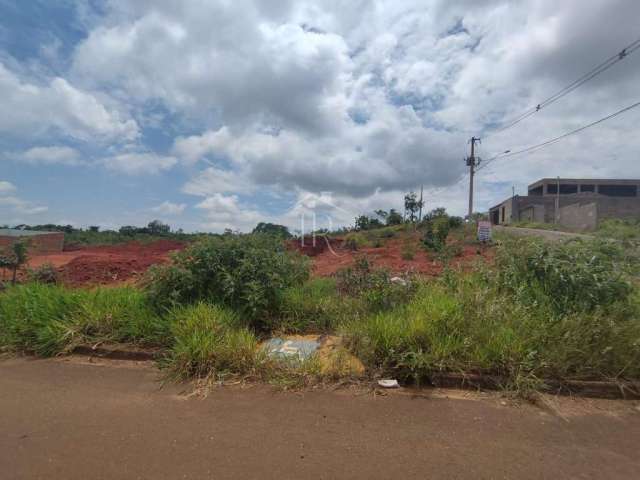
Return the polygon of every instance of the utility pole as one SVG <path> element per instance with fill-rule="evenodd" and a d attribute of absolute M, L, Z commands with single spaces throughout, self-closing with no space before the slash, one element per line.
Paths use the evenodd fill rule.
<path fill-rule="evenodd" d="M 421 222 L 422 218 L 423 200 L 423 185 L 421 185 L 420 201 L 419 216 L 419 223 Z"/>
<path fill-rule="evenodd" d="M 473 137 L 470 139 L 471 147 L 471 154 L 466 160 L 466 165 L 469 166 L 470 172 L 469 199 L 468 217 L 470 221 L 473 213 L 473 194 L 474 180 L 475 168 L 480 164 L 480 159 L 475 157 L 475 146 L 476 142 L 480 143 L 480 138 Z"/>
<path fill-rule="evenodd" d="M 560 196 L 560 178 L 558 175 L 557 179 L 556 188 L 555 210 L 554 220 L 554 224 L 560 223 L 559 222 L 559 218 Z"/>

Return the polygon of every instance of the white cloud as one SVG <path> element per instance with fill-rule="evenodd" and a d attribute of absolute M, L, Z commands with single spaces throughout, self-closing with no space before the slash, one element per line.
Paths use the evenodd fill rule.
<path fill-rule="evenodd" d="M 7 181 L 0 181 L 0 195 L 10 193 L 15 191 L 16 187 L 11 183 Z"/>
<path fill-rule="evenodd" d="M 206 198 L 195 206 L 196 208 L 205 211 L 206 220 L 202 225 L 203 228 L 217 232 L 221 232 L 227 229 L 245 231 L 249 231 L 261 221 L 265 221 L 266 216 L 256 210 L 241 204 L 237 195 L 225 195 L 217 193 Z"/>
<path fill-rule="evenodd" d="M 113 141 L 132 140 L 138 136 L 138 126 L 134 120 L 125 118 L 115 109 L 106 107 L 96 96 L 76 88 L 63 78 L 57 77 L 42 85 L 21 81 L 18 76 L 9 70 L 0 61 L 0 96 L 3 100 L 0 104 L 0 132 L 19 138 L 31 139 L 35 136 L 51 135 L 57 132 L 82 140 L 109 140 Z"/>
<path fill-rule="evenodd" d="M 179 215 L 183 213 L 187 206 L 187 205 L 183 203 L 179 204 L 173 203 L 169 201 L 165 201 L 162 203 L 150 209 L 152 212 L 157 213 L 162 215 L 171 216 Z"/>
<path fill-rule="evenodd" d="M 340 35 L 310 31 L 280 15 L 275 22 L 265 21 L 265 10 L 258 3 L 242 1 L 238 2 L 186 2 L 176 9 L 175 4 L 155 2 L 142 8 L 117 5 L 119 12 L 113 17 L 127 20 L 97 28 L 76 49 L 73 68 L 75 75 L 94 86 L 108 88 L 113 85 L 129 93 L 131 101 L 162 100 L 171 108 L 195 114 L 218 112 L 230 123 L 243 126 L 250 119 L 315 131 L 332 130 L 336 112 L 335 105 L 343 95 L 347 72 L 351 64 L 346 43 Z"/>
<path fill-rule="evenodd" d="M 176 157 L 158 155 L 154 153 L 146 152 L 144 153 L 125 153 L 106 158 L 102 162 L 107 169 L 128 175 L 137 175 L 154 174 L 171 169 L 177 162 Z"/>
<path fill-rule="evenodd" d="M 47 147 L 34 147 L 25 151 L 11 156 L 17 160 L 26 163 L 34 165 L 51 165 L 56 164 L 72 166 L 82 165 L 84 163 L 81 159 L 79 152 L 73 148 L 65 146 L 51 146 Z"/>
<path fill-rule="evenodd" d="M 16 196 L 17 188 L 11 183 L 7 181 L 0 181 L 0 215 L 7 217 L 10 215 L 33 215 L 43 213 L 47 211 L 49 207 L 37 205 Z"/>

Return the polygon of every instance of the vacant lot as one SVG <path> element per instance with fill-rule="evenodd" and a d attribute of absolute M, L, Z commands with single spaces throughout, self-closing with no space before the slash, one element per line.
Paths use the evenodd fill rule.
<path fill-rule="evenodd" d="M 185 247 L 185 243 L 169 240 L 161 240 L 150 243 L 133 242 L 117 245 L 81 247 L 57 254 L 47 255 L 37 255 L 30 257 L 27 267 L 34 269 L 49 264 L 58 270 L 64 283 L 71 286 L 96 285 L 106 285 L 132 281 L 140 277 L 152 265 L 167 262 L 171 252 L 180 250 Z"/>
<path fill-rule="evenodd" d="M 134 478 L 174 479 L 179 478 L 351 479 L 498 478 L 636 478 L 640 463 L 636 450 L 640 437 L 640 415 L 636 403 L 547 398 L 542 407 L 506 402 L 500 397 L 442 391 L 416 396 L 408 391 L 379 396 L 370 391 L 309 391 L 302 393 L 282 393 L 267 387 L 213 389 L 207 397 L 189 396 L 190 385 L 166 385 L 160 389 L 155 368 L 61 360 L 12 360 L 0 361 L 0 462 L 3 480 L 47 478 L 81 479 Z"/>

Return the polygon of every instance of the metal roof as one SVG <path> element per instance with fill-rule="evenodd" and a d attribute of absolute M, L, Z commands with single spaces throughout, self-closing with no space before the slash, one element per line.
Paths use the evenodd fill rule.
<path fill-rule="evenodd" d="M 27 230 L 15 229 L 0 229 L 0 237 L 4 236 L 13 237 L 27 237 L 57 233 L 61 233 L 63 232 L 40 231 Z"/>

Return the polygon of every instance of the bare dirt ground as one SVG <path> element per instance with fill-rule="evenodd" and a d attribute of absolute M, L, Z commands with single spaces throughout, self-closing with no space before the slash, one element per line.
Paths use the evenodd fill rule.
<path fill-rule="evenodd" d="M 640 411 L 637 403 L 546 397 L 542 408 L 528 404 L 514 404 L 498 396 L 449 391 L 424 390 L 419 393 L 399 390 L 380 397 L 369 391 L 311 391 L 295 393 L 278 392 L 268 387 L 217 387 L 206 397 L 185 394 L 191 390 L 188 385 L 160 387 L 157 370 L 149 365 L 126 362 L 109 362 L 75 358 L 59 360 L 8 359 L 0 362 L 0 476 L 5 480 L 45 478 L 83 479 L 270 478 L 286 479 L 493 478 L 637 478 L 640 462 L 636 449 L 640 441 Z"/>
<path fill-rule="evenodd" d="M 78 286 L 114 284 L 133 281 L 143 274 L 151 265 L 167 262 L 171 252 L 184 248 L 184 243 L 168 240 L 161 240 L 156 242 L 145 244 L 134 242 L 120 245 L 87 247 L 51 255 L 37 255 L 30 258 L 27 266 L 32 269 L 48 263 L 58 269 L 64 283 L 71 286 Z"/>
<path fill-rule="evenodd" d="M 444 268 L 443 263 L 432 254 L 427 252 L 421 245 L 417 236 L 406 236 L 402 238 L 395 238 L 385 241 L 382 247 L 366 247 L 353 251 L 343 247 L 341 241 L 334 242 L 329 249 L 321 238 L 317 239 L 316 248 L 297 248 L 303 253 L 311 255 L 313 266 L 313 275 L 323 277 L 330 276 L 336 273 L 339 269 L 353 265 L 358 256 L 365 255 L 375 267 L 385 268 L 396 274 L 411 273 L 429 276 L 437 276 L 441 274 Z M 472 266 L 474 262 L 490 260 L 493 256 L 493 249 L 473 245 L 461 244 L 462 250 L 459 255 L 451 259 L 450 266 L 455 267 L 468 268 Z M 414 259 L 404 259 L 402 252 L 407 242 L 411 243 L 415 251 Z"/>

